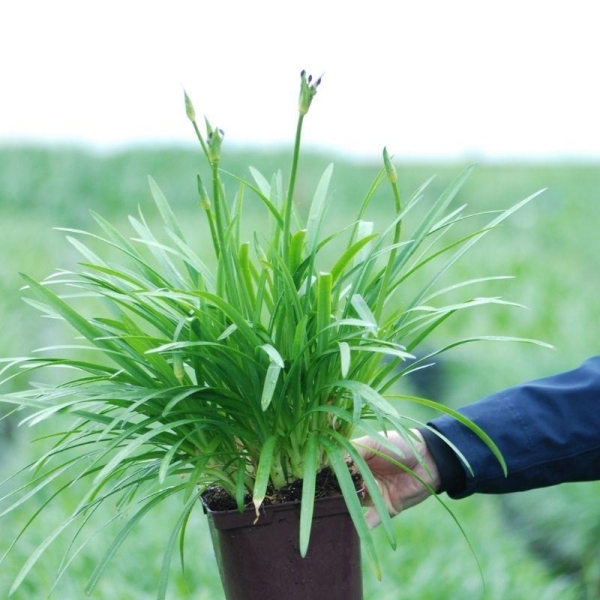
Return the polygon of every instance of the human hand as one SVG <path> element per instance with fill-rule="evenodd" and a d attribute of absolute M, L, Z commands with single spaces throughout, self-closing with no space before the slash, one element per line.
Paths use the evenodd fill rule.
<path fill-rule="evenodd" d="M 393 518 L 402 511 L 418 504 L 440 488 L 441 482 L 438 469 L 420 432 L 414 428 L 413 432 L 417 437 L 412 447 L 395 431 L 384 434 L 398 450 L 396 454 L 368 436 L 352 441 L 371 470 L 390 514 Z M 368 489 L 365 492 L 364 504 L 371 507 L 365 516 L 370 529 L 376 527 L 380 522 L 379 513 L 373 508 Z M 389 461 L 390 456 L 396 462 Z M 420 455 L 421 461 L 414 451 Z"/>

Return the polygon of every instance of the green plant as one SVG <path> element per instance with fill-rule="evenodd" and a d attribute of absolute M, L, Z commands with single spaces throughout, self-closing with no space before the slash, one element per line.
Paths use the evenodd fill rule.
<path fill-rule="evenodd" d="M 465 207 L 449 208 L 472 169 L 467 169 L 425 210 L 408 236 L 403 224 L 422 204 L 428 181 L 402 204 L 395 169 L 385 149 L 382 168 L 347 228 L 327 234 L 325 226 L 332 167 L 326 168 L 305 218 L 294 202 L 302 126 L 320 82 L 302 73 L 298 120 L 288 186 L 284 189 L 281 172 L 269 180 L 251 167 L 252 182 L 237 178 L 220 169 L 223 132 L 206 121 L 207 136 L 200 133 L 193 105 L 185 94 L 186 108 L 208 163 L 210 186 L 198 174 L 200 205 L 206 214 L 214 256 L 211 265 L 200 257 L 197 244 L 190 244 L 158 185 L 150 178 L 150 189 L 167 233 L 160 238 L 142 216 L 129 218 L 137 237 L 129 240 L 101 216 L 93 215 L 103 234 L 69 230 L 69 240 L 84 258 L 77 270 L 60 270 L 41 284 L 24 275 L 33 297 L 27 301 L 45 315 L 68 323 L 86 342 L 44 349 L 37 356 L 5 361 L 5 381 L 24 372 L 53 369 L 76 374 L 55 384 L 42 383 L 3 397 L 3 401 L 34 410 L 23 422 L 34 425 L 58 418 L 69 426 L 56 434 L 56 443 L 33 464 L 35 476 L 5 513 L 67 474 L 70 485 L 82 480 L 89 482 L 71 517 L 48 536 L 25 564 L 12 587 L 17 587 L 52 541 L 68 527 L 74 525 L 76 539 L 98 506 L 116 497 L 118 509 L 127 515 L 122 528 L 93 573 L 87 588 L 91 590 L 126 537 L 144 516 L 176 493 L 183 498 L 182 510 L 166 546 L 158 597 L 165 596 L 170 563 L 179 537 L 182 559 L 187 521 L 198 500 L 198 492 L 215 483 L 227 490 L 241 509 L 249 494 L 257 513 L 269 490 L 279 490 L 298 478 L 303 480 L 300 537 L 301 552 L 308 548 L 317 472 L 328 465 L 335 473 L 351 514 L 376 571 L 379 563 L 346 460 L 350 456 L 368 485 L 391 545 L 395 543 L 389 516 L 370 472 L 350 441 L 357 430 L 387 442 L 378 431 L 394 428 L 412 444 L 414 422 L 399 412 L 395 400 L 403 400 L 452 413 L 480 436 L 504 464 L 500 453 L 485 433 L 456 413 L 430 400 L 413 397 L 394 389 L 403 376 L 449 348 L 488 337 L 461 339 L 405 365 L 412 352 L 454 313 L 491 304 L 512 304 L 497 298 L 477 297 L 436 306 L 439 300 L 498 277 L 487 277 L 436 287 L 442 277 L 474 244 L 537 194 L 491 217 L 489 222 L 452 238 L 449 234 L 481 216 L 465 214 Z M 395 216 L 378 234 L 364 217 L 380 186 L 387 181 Z M 254 230 L 245 242 L 243 210 L 247 191 L 253 194 L 252 212 L 264 210 L 269 227 Z M 224 178 L 240 183 L 232 202 L 226 199 Z M 420 275 L 437 264 L 425 279 Z"/>

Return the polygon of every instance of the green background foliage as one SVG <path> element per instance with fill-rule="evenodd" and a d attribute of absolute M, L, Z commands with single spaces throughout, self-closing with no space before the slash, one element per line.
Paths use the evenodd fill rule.
<path fill-rule="evenodd" d="M 457 204 L 468 203 L 472 212 L 509 206 L 544 186 L 549 189 L 481 243 L 459 265 L 463 278 L 491 275 L 515 275 L 517 279 L 495 283 L 484 293 L 524 304 L 530 309 L 492 308 L 447 323 L 438 331 L 438 344 L 471 334 L 512 335 L 541 339 L 556 346 L 556 351 L 530 346 L 491 343 L 461 348 L 445 356 L 439 370 L 443 382 L 435 399 L 456 407 L 517 382 L 573 367 L 598 351 L 597 339 L 600 239 L 600 170 L 593 164 L 480 165 L 460 193 Z M 209 252 L 210 242 L 202 211 L 198 208 L 194 174 L 201 168 L 199 152 L 184 149 L 134 149 L 112 154 L 94 154 L 74 148 L 51 149 L 16 147 L 0 149 L 0 313 L 2 317 L 1 356 L 16 356 L 58 342 L 56 328 L 19 300 L 20 271 L 41 280 L 57 266 L 69 267 L 76 258 L 61 232 L 52 231 L 52 227 L 90 227 L 90 208 L 117 223 L 152 202 L 146 176 L 151 173 L 186 225 L 187 238 Z M 599 597 L 600 585 L 597 536 L 599 483 L 564 486 L 501 498 L 480 497 L 449 503 L 465 529 L 480 562 L 486 584 L 485 598 L 521 599 L 526 597 L 580 599 Z M 394 553 L 379 539 L 384 579 L 378 583 L 365 568 L 365 598 L 443 598 L 476 597 L 483 595 L 478 567 L 457 527 L 442 508 L 431 500 L 394 520 L 399 545 Z M 166 505 L 162 514 L 141 522 L 91 597 L 95 598 L 154 598 L 164 545 L 179 507 Z M 169 597 L 217 599 L 222 594 L 204 518 L 198 508 L 188 528 L 189 558 L 185 574 L 174 564 Z M 347 210 L 353 214 L 380 166 L 334 157 L 332 230 Z M 0 569 L 0 597 L 5 597 L 11 583 L 31 551 L 71 508 L 68 496 L 19 541 Z M 55 590 L 56 598 L 80 598 L 94 563 L 111 541 L 111 523 L 79 553 Z M 0 472 L 2 479 L 32 459 L 29 439 L 40 432 L 12 430 L 13 421 L 4 419 L 0 428 Z M 401 191 L 405 197 L 432 174 L 438 174 L 429 193 L 434 197 L 466 166 L 457 164 L 398 164 Z M 239 175 L 248 163 L 267 175 L 289 162 L 288 152 L 239 150 L 224 157 L 222 167 Z M 46 597 L 63 556 L 58 548 L 38 565 L 14 598 Z M 331 157 L 308 153 L 301 160 L 297 185 L 300 204 L 308 207 L 315 185 Z M 1 521 L 0 556 L 35 509 L 30 503 Z M 97 517 L 99 527 L 112 516 L 108 508 Z"/>

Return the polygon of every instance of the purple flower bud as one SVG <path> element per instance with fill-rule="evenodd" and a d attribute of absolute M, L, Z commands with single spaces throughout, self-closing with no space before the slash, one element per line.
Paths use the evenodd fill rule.
<path fill-rule="evenodd" d="M 305 115 L 308 111 L 313 98 L 316 93 L 316 89 L 321 82 L 321 76 L 317 81 L 313 83 L 313 76 L 310 74 L 306 80 L 306 72 L 302 70 L 301 77 L 302 77 L 299 101 L 299 110 L 300 114 Z"/>

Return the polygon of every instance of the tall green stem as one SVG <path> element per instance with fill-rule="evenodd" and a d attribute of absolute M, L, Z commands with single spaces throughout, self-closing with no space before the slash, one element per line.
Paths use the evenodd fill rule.
<path fill-rule="evenodd" d="M 192 123 L 197 137 L 201 145 L 202 149 L 204 153 L 207 158 L 209 157 L 209 153 L 208 148 L 195 120 Z"/>
<path fill-rule="evenodd" d="M 304 116 L 301 112 L 298 118 L 292 163 L 287 195 L 284 207 L 283 222 L 283 257 L 286 265 L 290 264 L 289 262 L 291 230 L 291 220 L 294 192 L 300 151 L 301 135 Z"/>
<path fill-rule="evenodd" d="M 220 249 L 224 249 L 224 233 L 222 199 L 220 194 L 220 190 L 218 170 L 218 164 L 213 163 L 211 164 L 212 170 L 213 199 L 215 210 L 214 209 L 216 224 L 216 232 L 218 243 Z"/>

